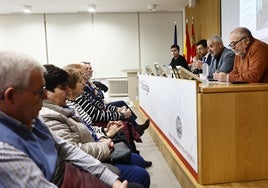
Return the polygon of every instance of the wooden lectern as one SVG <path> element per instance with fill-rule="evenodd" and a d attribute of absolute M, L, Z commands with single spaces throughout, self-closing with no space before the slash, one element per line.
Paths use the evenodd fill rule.
<path fill-rule="evenodd" d="M 139 73 L 141 72 L 141 69 L 125 69 L 122 71 L 127 73 L 128 85 L 128 89 L 129 101 L 131 102 L 136 101 L 137 91 L 138 74 Z"/>

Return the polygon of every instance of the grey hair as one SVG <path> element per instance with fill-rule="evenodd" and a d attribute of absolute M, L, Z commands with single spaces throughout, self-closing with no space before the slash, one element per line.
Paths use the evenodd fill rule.
<path fill-rule="evenodd" d="M 29 78 L 33 70 L 38 70 L 44 73 L 45 69 L 38 61 L 27 55 L 19 52 L 11 51 L 0 51 L 0 93 L 4 92 L 8 87 L 16 87 L 23 88 L 28 86 L 29 82 Z"/>
<path fill-rule="evenodd" d="M 217 36 L 213 36 L 209 38 L 208 41 L 213 42 L 211 41 L 219 43 L 223 43 L 223 42 L 221 38 L 222 37 Z"/>

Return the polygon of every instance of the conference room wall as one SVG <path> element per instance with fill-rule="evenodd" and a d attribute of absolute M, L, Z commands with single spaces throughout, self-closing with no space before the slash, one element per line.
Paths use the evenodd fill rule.
<path fill-rule="evenodd" d="M 48 57 L 48 63 L 54 64 L 62 67 L 68 64 L 83 61 L 90 61 L 93 54 L 93 48 L 92 23 L 91 14 L 46 14 L 45 18 L 46 20 L 47 39 Z"/>
<path fill-rule="evenodd" d="M 42 63 L 47 63 L 46 54 L 45 32 L 44 28 L 43 15 L 0 15 L 0 50 L 14 50 L 23 52 L 27 53 L 31 55 L 35 58 Z"/>
<path fill-rule="evenodd" d="M 168 64 L 171 58 L 169 46 L 173 43 L 174 29 L 174 22 L 177 21 L 178 33 L 178 43 L 182 48 L 183 42 L 183 25 L 182 12 L 160 12 L 158 13 L 111 13 L 89 14 L 56 14 L 10 15 L 0 15 L 0 50 L 4 50 L 8 49 L 20 51 L 31 55 L 43 64 L 47 63 L 51 63 L 61 67 L 65 66 L 66 64 L 81 61 L 90 61 L 93 65 L 95 78 L 103 78 L 126 77 L 126 73 L 122 72 L 123 69 L 133 69 L 139 68 L 144 69 L 145 64 L 151 65 L 155 62 L 159 62 L 162 64 Z"/>

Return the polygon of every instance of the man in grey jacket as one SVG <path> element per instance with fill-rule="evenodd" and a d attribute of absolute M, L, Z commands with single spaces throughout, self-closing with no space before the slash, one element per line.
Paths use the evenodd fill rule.
<path fill-rule="evenodd" d="M 234 59 L 235 55 L 233 51 L 232 50 L 225 47 L 222 40 L 219 36 L 211 36 L 207 41 L 207 42 L 209 49 L 210 54 L 213 56 L 209 68 L 208 80 L 214 80 L 213 75 L 214 73 L 221 72 L 229 73 L 233 68 L 234 63 Z"/>

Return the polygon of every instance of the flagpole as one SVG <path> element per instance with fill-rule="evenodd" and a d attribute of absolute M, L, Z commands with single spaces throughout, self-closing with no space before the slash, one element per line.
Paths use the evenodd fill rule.
<path fill-rule="evenodd" d="M 177 31 L 176 20 L 174 23 L 174 40 L 173 44 L 177 45 Z"/>
<path fill-rule="evenodd" d="M 196 57 L 196 43 L 195 38 L 194 23 L 194 18 L 192 15 L 192 28 L 190 29 L 192 29 L 191 33 L 192 31 L 191 38 L 191 59 L 190 57 L 191 60 L 190 61 L 192 62 L 195 55 Z"/>

